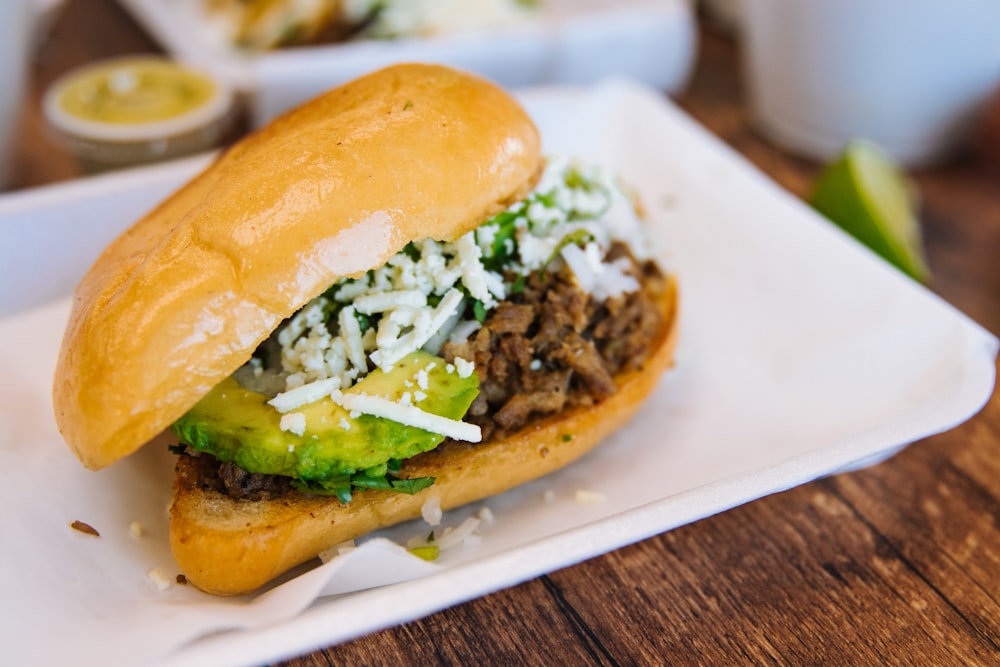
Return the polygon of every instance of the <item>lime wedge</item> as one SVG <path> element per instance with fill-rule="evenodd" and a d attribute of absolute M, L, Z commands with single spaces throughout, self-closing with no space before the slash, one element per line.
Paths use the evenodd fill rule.
<path fill-rule="evenodd" d="M 916 210 L 915 190 L 904 172 L 880 149 L 870 142 L 857 140 L 851 142 L 837 159 L 823 170 L 809 199 L 813 207 L 890 263 L 918 281 L 926 283 L 929 277 Z"/>

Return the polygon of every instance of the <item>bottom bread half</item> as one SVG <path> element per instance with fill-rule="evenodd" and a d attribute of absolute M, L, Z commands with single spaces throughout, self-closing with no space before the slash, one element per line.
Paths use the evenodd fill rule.
<path fill-rule="evenodd" d="M 408 460 L 402 470 L 406 477 L 434 476 L 436 480 L 431 488 L 415 495 L 373 490 L 360 491 L 348 505 L 334 498 L 295 492 L 267 501 L 235 500 L 200 483 L 198 469 L 187 456 L 179 460 L 170 517 L 170 542 L 176 561 L 189 582 L 208 593 L 233 596 L 254 591 L 290 569 L 313 558 L 329 547 L 364 535 L 372 531 L 421 516 L 421 508 L 428 498 L 438 497 L 442 509 L 449 509 L 490 497 L 564 467 L 587 452 L 633 416 L 672 362 L 677 335 L 677 286 L 672 280 L 660 299 L 665 324 L 653 347 L 653 352 L 641 370 L 625 372 L 615 378 L 618 391 L 596 405 L 571 409 L 535 422 L 508 437 L 477 445 L 447 441 L 436 449 Z"/>

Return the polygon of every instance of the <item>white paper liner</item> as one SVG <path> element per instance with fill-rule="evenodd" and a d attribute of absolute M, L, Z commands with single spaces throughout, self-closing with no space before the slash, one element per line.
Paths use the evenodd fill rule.
<path fill-rule="evenodd" d="M 455 525 L 487 505 L 496 517 L 477 546 L 450 550 L 434 565 L 419 560 L 392 546 L 430 529 L 419 521 L 384 531 L 345 557 L 300 573 L 256 598 L 216 599 L 176 583 L 160 591 L 146 574 L 155 567 L 171 581 L 178 572 L 168 549 L 166 516 L 173 462 L 163 445 L 153 445 L 102 472 L 85 472 L 62 442 L 51 418 L 50 377 L 69 305 L 65 299 L 0 320 L 0 447 L 6 464 L 0 467 L 0 531 L 4 538 L 0 584 L 4 597 L 0 637 L 10 664 L 246 665 L 266 662 L 414 618 L 821 476 L 887 456 L 913 440 L 950 428 L 974 414 L 991 395 L 997 339 L 827 224 L 650 91 L 618 80 L 587 90 L 549 88 L 523 97 L 542 129 L 547 150 L 597 159 L 618 168 L 644 199 L 664 265 L 680 276 L 682 328 L 676 363 L 637 418 L 581 461 L 545 479 L 471 507 L 446 513 L 444 525 Z M 81 195 L 78 187 L 61 202 L 56 189 L 33 208 L 0 207 L 0 234 L 5 211 L 46 219 L 46 207 L 71 206 Z M 73 520 L 87 521 L 101 532 L 99 539 L 69 529 Z M 579 489 L 605 497 L 600 504 L 580 504 L 573 499 Z M 123 215 L 110 195 L 99 202 L 104 217 Z M 30 225 L 23 225 L 24 253 L 38 252 Z M 134 520 L 144 527 L 140 538 L 128 529 Z M 21 276 L 4 275 L 9 291 Z"/>

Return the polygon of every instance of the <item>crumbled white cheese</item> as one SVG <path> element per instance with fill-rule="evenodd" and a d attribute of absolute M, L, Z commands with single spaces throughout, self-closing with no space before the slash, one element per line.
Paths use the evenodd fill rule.
<path fill-rule="evenodd" d="M 468 378 L 475 372 L 475 363 L 459 357 L 455 357 L 454 364 L 460 378 Z"/>
<path fill-rule="evenodd" d="M 343 407 L 354 412 L 367 414 L 392 420 L 407 425 L 419 428 L 457 440 L 472 442 L 480 442 L 482 437 L 480 428 L 473 424 L 447 418 L 409 406 L 404 406 L 380 397 L 357 393 L 359 394 L 344 394 L 342 400 Z"/>
<path fill-rule="evenodd" d="M 506 287 L 501 276 L 493 271 L 488 271 L 483 274 L 483 278 L 485 282 L 490 294 L 498 300 L 503 300 L 506 296 Z"/>
<path fill-rule="evenodd" d="M 457 526 L 446 527 L 442 530 L 438 530 L 442 517 L 438 498 L 432 498 L 422 505 L 422 513 L 426 522 L 436 529 L 432 532 L 419 534 L 412 537 L 405 543 L 405 547 L 410 550 L 427 547 L 436 547 L 441 552 L 458 547 L 473 547 L 481 543 L 482 537 L 479 532 L 481 527 L 492 525 L 496 520 L 489 508 L 484 507 L 473 517 L 468 517 Z"/>
<path fill-rule="evenodd" d="M 341 302 L 350 302 L 365 292 L 370 288 L 369 278 L 367 274 L 356 280 L 349 280 L 343 283 L 336 291 L 334 295 L 334 299 Z"/>
<path fill-rule="evenodd" d="M 163 591 L 170 587 L 171 583 L 168 577 L 158 568 L 152 568 L 146 574 L 147 578 L 155 585 L 158 590 Z"/>
<path fill-rule="evenodd" d="M 423 311 L 417 317 L 411 330 L 397 339 L 391 346 L 378 349 L 370 355 L 372 360 L 376 365 L 385 370 L 391 370 L 393 365 L 411 353 L 421 348 L 428 340 L 452 315 L 463 300 L 463 296 L 459 290 L 453 288 L 448 291 L 434 310 L 429 314 Z"/>
<path fill-rule="evenodd" d="M 517 231 L 518 249 L 524 268 L 530 271 L 539 269 L 547 263 L 554 255 L 560 239 L 551 237 L 543 237 L 535 236 L 527 226 Z"/>
<path fill-rule="evenodd" d="M 346 357 L 355 368 L 366 368 L 367 365 L 360 326 L 355 315 L 355 310 L 353 306 L 346 306 L 340 313 L 338 317 L 342 339 L 345 347 Z"/>
<path fill-rule="evenodd" d="M 476 532 L 482 522 L 479 518 L 469 517 L 456 527 L 452 528 L 446 528 L 440 536 L 433 542 L 442 550 L 451 548 L 460 545 L 471 546 L 468 541 Z"/>
<path fill-rule="evenodd" d="M 308 328 L 312 328 L 324 320 L 324 312 L 329 302 L 325 298 L 321 297 L 312 301 L 295 314 L 279 333 L 278 342 L 284 347 L 291 346 Z"/>
<path fill-rule="evenodd" d="M 428 389 L 429 385 L 429 380 L 428 375 L 426 369 L 420 369 L 415 376 L 415 378 L 417 385 L 420 389 L 424 390 Z"/>
<path fill-rule="evenodd" d="M 595 492 L 584 490 L 577 490 L 574 495 L 574 499 L 577 504 L 584 505 L 595 505 L 604 503 L 606 501 L 606 497 L 602 494 Z"/>
<path fill-rule="evenodd" d="M 304 413 L 297 412 L 283 414 L 279 423 L 279 428 L 283 431 L 290 432 L 300 436 L 304 434 L 306 426 L 306 418 Z"/>
<path fill-rule="evenodd" d="M 328 396 L 335 390 L 340 389 L 341 381 L 339 377 L 334 377 L 323 380 L 318 380 L 279 394 L 267 402 L 280 413 L 285 413 L 309 404 Z"/>
<path fill-rule="evenodd" d="M 475 235 L 473 231 L 459 238 L 456 245 L 462 270 L 462 281 L 473 298 L 477 299 L 488 307 L 493 304 L 493 297 L 488 288 L 485 277 L 486 271 L 481 261 L 482 251 L 475 241 Z"/>
<path fill-rule="evenodd" d="M 364 295 L 355 299 L 354 306 L 359 313 L 370 314 L 404 308 L 410 308 L 415 309 L 424 307 L 427 301 L 426 294 L 418 290 L 400 290 Z"/>
<path fill-rule="evenodd" d="M 334 545 L 320 552 L 318 556 L 322 563 L 326 563 L 357 548 L 354 540 L 348 540 Z"/>
<path fill-rule="evenodd" d="M 425 522 L 432 526 L 436 526 L 440 524 L 443 515 L 440 503 L 440 498 L 434 495 L 426 500 L 421 507 L 421 514 Z"/>
<path fill-rule="evenodd" d="M 603 300 L 638 290 L 640 286 L 636 278 L 625 272 L 628 267 L 628 261 L 606 263 L 602 261 L 600 249 L 595 243 L 588 243 L 584 248 L 571 244 L 564 247 L 560 254 L 572 270 L 578 285 L 598 299 Z"/>
<path fill-rule="evenodd" d="M 483 257 L 492 257 L 494 253 L 493 245 L 496 238 L 497 228 L 491 225 L 484 225 L 475 230 L 475 236 L 476 242 L 479 247 Z"/>

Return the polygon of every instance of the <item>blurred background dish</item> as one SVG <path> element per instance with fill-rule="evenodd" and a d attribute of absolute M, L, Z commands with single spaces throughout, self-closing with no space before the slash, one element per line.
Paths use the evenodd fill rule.
<path fill-rule="evenodd" d="M 426 38 L 463 32 L 519 27 L 535 19 L 542 0 L 190 0 L 200 6 L 213 21 L 219 36 L 228 44 L 250 52 L 316 44 L 355 41 L 361 39 L 394 39 L 420 37 Z"/>
<path fill-rule="evenodd" d="M 627 76 L 669 93 L 678 91 L 686 82 L 693 65 L 696 43 L 695 15 L 690 0 L 530 0 L 451 0 L 373 3 L 367 0 L 214 0 L 118 0 L 172 56 L 201 66 L 246 94 L 251 125 L 259 125 L 288 108 L 335 85 L 382 66 L 401 61 L 421 61 L 447 64 L 476 72 L 509 87 L 551 83 L 589 83 L 611 75 Z M 447 7 L 463 7 L 462 12 L 442 11 Z M 385 6 L 373 13 L 374 4 Z"/>

